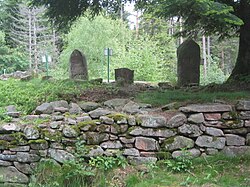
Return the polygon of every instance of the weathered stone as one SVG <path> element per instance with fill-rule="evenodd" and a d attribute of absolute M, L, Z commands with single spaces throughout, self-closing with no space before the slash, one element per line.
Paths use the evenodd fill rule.
<path fill-rule="evenodd" d="M 137 119 L 141 124 L 139 124 L 143 127 L 148 127 L 152 128 L 165 127 L 166 125 L 166 118 L 162 116 L 158 116 L 144 115 L 139 115 Z"/>
<path fill-rule="evenodd" d="M 246 120 L 250 120 L 250 111 L 244 111 L 240 112 L 240 116 L 239 114 L 240 119 Z"/>
<path fill-rule="evenodd" d="M 118 149 L 107 149 L 104 151 L 104 155 L 110 157 L 114 157 L 118 155 L 119 153 L 120 155 L 120 150 Z"/>
<path fill-rule="evenodd" d="M 86 121 L 90 121 L 93 119 L 87 115 L 89 114 L 85 115 L 87 116 L 76 117 L 76 119 L 77 123 Z"/>
<path fill-rule="evenodd" d="M 164 142 L 164 146 L 166 150 L 171 151 L 172 151 L 184 148 L 193 148 L 194 146 L 194 141 L 192 139 L 182 136 L 176 136 L 176 137 L 168 139 L 167 138 Z"/>
<path fill-rule="evenodd" d="M 63 100 L 58 101 L 50 102 L 50 104 L 51 104 L 53 108 L 62 108 L 60 107 L 65 108 L 69 109 L 69 105 L 67 101 Z"/>
<path fill-rule="evenodd" d="M 16 157 L 17 155 L 17 161 L 23 163 L 27 163 L 36 162 L 40 160 L 40 156 L 39 156 L 35 154 L 30 154 L 26 152 L 17 152 Z"/>
<path fill-rule="evenodd" d="M 159 149 L 159 145 L 157 141 L 155 139 L 151 138 L 140 137 L 136 137 L 135 144 L 135 148 L 140 149 L 138 150 L 150 151 L 150 150 L 154 151 Z"/>
<path fill-rule="evenodd" d="M 118 125 L 123 124 L 127 124 L 127 120 L 124 116 L 124 118 L 122 118 L 116 121 L 118 122 L 116 122 Z"/>
<path fill-rule="evenodd" d="M 15 155 L 16 153 L 17 152 L 6 150 L 5 150 L 1 153 L 4 155 Z"/>
<path fill-rule="evenodd" d="M 207 134 L 213 136 L 224 136 L 224 134 L 222 130 L 220 129 L 215 128 L 211 127 L 207 127 L 205 131 L 206 133 Z"/>
<path fill-rule="evenodd" d="M 158 158 L 152 157 L 140 157 L 128 156 L 127 159 L 128 157 L 128 162 L 131 164 L 135 165 L 139 165 L 152 163 L 156 163 L 157 159 Z"/>
<path fill-rule="evenodd" d="M 95 119 L 101 117 L 99 116 L 104 116 L 110 114 L 111 112 L 111 111 L 104 109 L 99 108 L 95 110 L 89 112 L 90 117 L 95 118 Z"/>
<path fill-rule="evenodd" d="M 35 112 L 35 114 L 39 114 L 37 115 L 42 114 L 52 114 L 54 110 L 52 105 L 49 103 L 44 103 L 40 105 L 41 106 L 36 107 Z"/>
<path fill-rule="evenodd" d="M 11 166 L 7 167 L 0 167 L 0 183 L 10 182 L 11 183 L 15 183 L 28 184 L 29 180 L 29 178 L 24 174 L 18 171 L 15 167 Z"/>
<path fill-rule="evenodd" d="M 103 148 L 108 149 L 119 149 L 123 147 L 120 141 L 109 141 L 101 143 L 101 145 L 99 145 Z"/>
<path fill-rule="evenodd" d="M 13 164 L 11 162 L 0 160 L 0 166 L 6 166 L 4 167 L 8 166 L 11 166 Z"/>
<path fill-rule="evenodd" d="M 135 114 L 140 112 L 140 108 L 139 104 L 136 103 L 132 101 L 128 102 L 122 109 L 123 112 L 130 114 Z"/>
<path fill-rule="evenodd" d="M 25 137 L 29 140 L 34 140 L 39 138 L 40 136 L 39 132 L 37 128 L 33 126 L 27 126 L 25 127 L 23 133 L 24 131 Z"/>
<path fill-rule="evenodd" d="M 181 113 L 177 114 L 171 118 L 170 119 L 167 123 L 167 124 L 166 126 L 170 128 L 174 128 L 178 127 L 182 125 L 186 122 L 187 122 L 187 119 L 185 115 Z"/>
<path fill-rule="evenodd" d="M 85 156 L 87 157 L 91 157 L 102 156 L 104 154 L 104 150 L 99 146 L 95 146 L 91 148 Z"/>
<path fill-rule="evenodd" d="M 104 133 L 101 134 L 96 132 L 86 132 L 84 135 L 84 139 L 86 140 L 86 144 L 91 145 L 98 145 L 102 142 L 109 140 L 109 135 Z"/>
<path fill-rule="evenodd" d="M 69 160 L 73 160 L 74 158 L 74 156 L 70 153 L 67 152 L 63 150 L 53 149 L 49 149 L 48 152 L 49 156 L 55 160 L 60 163 L 62 163 Z"/>
<path fill-rule="evenodd" d="M 248 133 L 249 131 L 250 133 L 250 129 L 248 128 L 240 128 L 236 129 L 223 129 L 224 133 L 231 134 L 244 135 Z"/>
<path fill-rule="evenodd" d="M 222 153 L 226 155 L 227 156 L 233 157 L 238 156 L 246 155 L 250 155 L 250 146 L 225 146 L 223 150 L 222 149 Z"/>
<path fill-rule="evenodd" d="M 186 113 L 209 113 L 224 112 L 228 112 L 232 111 L 232 107 L 231 105 L 219 104 L 192 104 L 194 105 L 189 105 L 185 107 L 181 107 L 179 110 Z"/>
<path fill-rule="evenodd" d="M 174 88 L 172 84 L 169 82 L 159 82 L 158 85 L 160 88 L 165 89 L 173 89 Z"/>
<path fill-rule="evenodd" d="M 201 155 L 201 151 L 197 149 L 193 148 L 194 149 L 191 149 L 183 151 L 174 151 L 172 154 L 172 156 L 173 158 L 182 157 L 195 158 L 200 156 Z"/>
<path fill-rule="evenodd" d="M 197 113 L 199 114 L 193 114 L 188 117 L 188 122 L 189 122 L 197 124 L 205 122 L 204 121 L 204 117 L 202 113 Z"/>
<path fill-rule="evenodd" d="M 213 127 L 221 129 L 233 129 L 240 128 L 244 126 L 244 122 L 242 120 L 240 121 L 236 120 L 238 121 L 232 120 L 228 120 L 223 122 L 221 121 L 208 121 L 204 122 L 204 125 L 209 127 Z"/>
<path fill-rule="evenodd" d="M 129 115 L 127 120 L 129 125 L 131 126 L 135 126 L 136 124 L 136 118 L 135 117 L 130 115 L 130 117 Z M 249 125 L 250 127 L 250 124 Z"/>
<path fill-rule="evenodd" d="M 104 106 L 106 106 L 112 109 L 115 109 L 120 110 L 129 102 L 131 101 L 128 99 L 123 99 L 115 98 L 117 99 L 112 99 L 104 102 Z"/>
<path fill-rule="evenodd" d="M 69 109 L 64 107 L 55 107 L 54 109 L 54 113 L 55 112 L 65 113 L 69 111 Z"/>
<path fill-rule="evenodd" d="M 20 126 L 17 125 L 13 123 L 6 123 L 8 124 L 4 124 L 0 125 L 0 133 L 8 133 L 12 131 L 13 131 L 17 132 L 21 130 Z"/>
<path fill-rule="evenodd" d="M 101 122 L 105 123 L 106 124 L 114 124 L 114 119 L 110 118 L 106 116 L 101 116 L 100 118 Z"/>
<path fill-rule="evenodd" d="M 246 145 L 250 146 L 250 133 L 248 133 L 246 137 Z"/>
<path fill-rule="evenodd" d="M 115 69 L 115 79 L 116 83 L 120 85 L 121 86 L 123 86 L 129 84 L 133 84 L 134 80 L 134 71 L 127 68 L 117 68 L 119 69 Z"/>
<path fill-rule="evenodd" d="M 82 110 L 78 105 L 79 104 L 74 103 L 70 103 L 69 108 L 70 106 L 69 113 L 72 114 L 79 114 L 83 111 Z"/>
<path fill-rule="evenodd" d="M 50 128 L 54 129 L 58 129 L 62 124 L 62 121 L 55 121 L 50 123 Z"/>
<path fill-rule="evenodd" d="M 65 126 L 63 129 L 63 132 L 62 132 L 65 137 L 72 138 L 77 137 L 79 135 L 79 131 L 76 130 L 77 127 L 74 128 L 69 126 Z"/>
<path fill-rule="evenodd" d="M 68 125 L 76 125 L 77 124 L 76 120 L 75 120 L 71 118 L 66 118 L 65 121 L 66 121 Z"/>
<path fill-rule="evenodd" d="M 157 153 L 155 152 L 151 152 L 145 151 L 147 152 L 141 151 L 140 154 L 141 157 L 157 157 Z"/>
<path fill-rule="evenodd" d="M 51 117 L 51 120 L 54 121 L 60 121 L 64 120 L 64 116 L 62 115 L 55 115 Z"/>
<path fill-rule="evenodd" d="M 178 128 L 178 131 L 179 133 L 189 137 L 197 137 L 203 134 L 204 133 L 200 130 L 199 126 L 195 125 L 186 124 L 182 125 L 182 126 Z"/>
<path fill-rule="evenodd" d="M 140 154 L 138 150 L 134 148 L 129 148 L 131 149 L 125 149 L 123 153 L 124 156 L 140 156 Z"/>
<path fill-rule="evenodd" d="M 11 117 L 14 118 L 18 118 L 20 116 L 20 112 L 17 111 L 15 106 L 14 105 L 10 105 L 4 108 L 6 108 L 6 114 Z"/>
<path fill-rule="evenodd" d="M 51 115 L 49 114 L 41 114 L 40 113 L 39 118 L 47 120 L 51 118 Z"/>
<path fill-rule="evenodd" d="M 245 127 L 250 127 L 250 120 L 245 120 Z"/>
<path fill-rule="evenodd" d="M 206 150 L 206 154 L 209 155 L 214 155 L 218 154 L 219 150 L 218 152 L 218 149 L 211 148 L 207 148 Z"/>
<path fill-rule="evenodd" d="M 9 147 L 10 151 L 17 152 L 28 152 L 30 150 L 30 146 L 19 146 L 10 148 Z"/>
<path fill-rule="evenodd" d="M 225 120 L 231 119 L 235 119 L 235 117 L 231 115 L 231 112 L 224 112 L 222 115 L 222 119 L 227 119 Z"/>
<path fill-rule="evenodd" d="M 125 144 L 131 144 L 135 142 L 135 138 L 133 137 L 130 138 L 126 137 L 120 137 L 120 141 Z"/>
<path fill-rule="evenodd" d="M 139 136 L 137 135 L 152 137 L 162 137 L 166 138 L 171 137 L 177 134 L 173 131 L 168 129 L 149 129 L 151 128 L 144 129 L 139 127 L 134 129 L 129 133 L 130 135 Z"/>
<path fill-rule="evenodd" d="M 112 128 L 108 125 L 105 125 L 103 124 L 98 126 L 97 127 L 96 129 L 97 131 L 102 133 L 107 132 L 107 133 L 111 131 L 112 132 L 110 129 Z"/>
<path fill-rule="evenodd" d="M 238 102 L 236 106 L 236 109 L 239 110 L 250 110 L 250 100 L 246 101 L 247 100 L 242 100 Z"/>
<path fill-rule="evenodd" d="M 118 136 L 111 134 L 110 135 L 110 139 L 111 141 L 116 140 L 120 139 L 118 137 Z"/>
<path fill-rule="evenodd" d="M 237 135 L 231 134 L 227 134 L 225 135 L 226 139 L 226 145 L 231 146 L 238 146 L 245 145 L 245 140 L 246 142 L 245 138 L 242 137 Z"/>
<path fill-rule="evenodd" d="M 214 121 L 222 119 L 221 118 L 221 114 L 219 113 L 205 113 L 204 115 L 205 119 L 209 121 Z"/>
<path fill-rule="evenodd" d="M 87 63 L 85 55 L 80 52 L 80 51 L 75 49 L 72 53 L 70 57 L 70 78 L 73 79 L 77 79 L 88 80 L 88 74 Z"/>
<path fill-rule="evenodd" d="M 17 161 L 17 156 L 15 155 L 10 155 L 0 154 L 0 160 L 7 161 Z"/>
<path fill-rule="evenodd" d="M 15 136 L 14 138 L 11 134 L 0 134 L 0 140 L 11 141 L 15 140 Z"/>
<path fill-rule="evenodd" d="M 42 141 L 35 142 L 30 144 L 31 149 L 38 150 L 43 150 L 48 149 L 49 146 L 47 141 L 46 140 L 42 140 Z"/>
<path fill-rule="evenodd" d="M 101 106 L 99 103 L 93 102 L 79 102 L 78 104 L 83 111 L 88 112 L 89 112 L 98 108 Z"/>
<path fill-rule="evenodd" d="M 219 149 L 223 149 L 225 147 L 226 139 L 223 137 L 213 137 L 205 135 L 201 135 L 203 136 L 198 137 L 195 143 L 197 145 L 200 147 L 214 148 Z"/>
<path fill-rule="evenodd" d="M 32 172 L 30 165 L 28 164 L 16 162 L 14 162 L 14 166 L 21 172 L 25 174 L 31 174 Z"/>
<path fill-rule="evenodd" d="M 185 41 L 178 47 L 177 52 L 178 64 L 177 62 L 178 82 L 178 86 L 186 86 L 192 83 L 195 83 L 199 85 L 200 75 L 200 63 L 201 59 L 200 54 L 200 48 L 198 44 L 194 41 L 190 39 L 188 39 Z"/>

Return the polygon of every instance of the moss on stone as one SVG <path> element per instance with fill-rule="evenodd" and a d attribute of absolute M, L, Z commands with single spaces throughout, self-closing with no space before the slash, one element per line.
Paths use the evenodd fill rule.
<path fill-rule="evenodd" d="M 137 125 L 141 125 L 142 123 L 142 119 L 140 119 L 137 115 L 136 119 L 136 123 Z"/>
<path fill-rule="evenodd" d="M 9 144 L 10 145 L 8 141 L 4 140 L 0 140 L 0 149 L 3 149 L 1 150 L 9 148 Z"/>
<path fill-rule="evenodd" d="M 43 139 L 39 139 L 35 140 L 30 140 L 29 139 L 28 144 L 43 144 L 47 143 L 47 141 Z"/>
<path fill-rule="evenodd" d="M 118 122 L 116 121 L 120 121 L 125 118 L 127 120 L 128 119 L 128 115 L 120 113 L 113 113 L 115 114 L 111 114 L 107 115 L 107 117 L 111 118 L 115 121 Z"/>
<path fill-rule="evenodd" d="M 166 145 L 169 145 L 173 143 L 175 139 L 175 135 L 174 137 L 167 138 L 166 141 L 165 139 L 162 145 L 162 148 L 165 148 Z"/>
<path fill-rule="evenodd" d="M 54 132 L 50 132 L 49 130 L 45 129 L 44 129 L 40 132 L 42 132 L 43 137 L 49 139 L 51 141 L 59 141 L 59 143 L 62 139 L 62 135 L 61 132 L 58 131 Z"/>
<path fill-rule="evenodd" d="M 170 152 L 164 151 L 160 151 L 156 153 L 156 155 L 159 161 L 160 160 L 166 160 L 171 158 L 172 156 Z"/>
<path fill-rule="evenodd" d="M 116 130 L 118 134 L 121 133 L 122 129 L 121 128 L 118 124 L 112 124 L 111 126 Z"/>
<path fill-rule="evenodd" d="M 100 120 L 86 120 L 88 121 L 83 121 L 78 123 L 78 127 L 80 128 L 84 127 L 88 125 L 96 125 L 97 122 L 100 122 Z"/>
<path fill-rule="evenodd" d="M 14 132 L 16 133 L 11 133 L 13 134 L 9 135 L 15 139 L 11 141 L 10 144 L 13 145 L 18 145 L 23 144 L 21 145 L 27 144 L 27 142 L 25 138 L 25 134 L 21 132 Z"/>
<path fill-rule="evenodd" d="M 71 126 L 71 127 L 74 131 L 75 129 L 75 132 L 79 135 L 80 134 L 80 130 L 79 126 L 75 125 Z"/>

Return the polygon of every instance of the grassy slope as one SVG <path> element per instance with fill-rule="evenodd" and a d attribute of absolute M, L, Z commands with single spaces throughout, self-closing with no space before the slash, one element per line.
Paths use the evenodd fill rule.
<path fill-rule="evenodd" d="M 155 168 L 145 175 L 138 173 L 131 175 L 126 179 L 127 187 L 160 187 L 167 186 L 172 187 L 185 186 L 196 187 L 200 186 L 209 187 L 246 187 L 250 186 L 250 157 L 248 156 L 241 157 L 235 158 L 227 158 L 224 156 L 219 155 L 219 156 L 210 157 L 206 158 L 200 158 L 193 160 L 193 164 L 194 168 L 189 171 L 184 172 L 180 173 L 176 173 L 172 172 L 161 164 L 161 166 Z"/>
<path fill-rule="evenodd" d="M 42 81 L 38 79 L 35 79 L 27 82 L 23 82 L 16 80 L 0 81 L 0 108 L 9 105 L 16 105 L 18 109 L 24 113 L 29 113 L 34 110 L 36 106 L 44 102 L 57 100 L 64 99 L 68 101 L 74 101 L 78 98 L 76 97 L 85 90 L 89 89 L 90 90 L 94 88 L 105 89 L 112 93 L 117 93 L 118 88 L 108 85 L 96 85 L 84 82 L 75 82 L 67 80 L 63 81 Z M 240 92 L 190 92 L 178 90 L 167 90 L 163 91 L 157 90 L 155 91 L 147 91 L 139 93 L 135 96 L 135 100 L 141 102 L 152 104 L 154 106 L 164 105 L 173 102 L 187 103 L 206 102 L 212 102 L 217 99 L 232 102 L 239 99 L 246 98 L 250 99 L 250 95 L 248 91 Z M 94 91 L 89 93 L 90 94 L 95 94 Z M 119 94 L 114 97 L 119 97 Z"/>

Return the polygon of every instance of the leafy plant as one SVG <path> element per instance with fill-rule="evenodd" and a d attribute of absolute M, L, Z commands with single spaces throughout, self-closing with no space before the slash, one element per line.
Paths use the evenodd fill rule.
<path fill-rule="evenodd" d="M 12 117 L 11 117 L 6 114 L 6 110 L 4 108 L 0 107 L 0 121 L 6 122 L 10 122 L 12 119 Z"/>
<path fill-rule="evenodd" d="M 181 155 L 175 158 L 176 159 L 168 160 L 164 161 L 164 162 L 169 169 L 175 172 L 182 172 L 187 171 L 193 168 L 193 164 L 190 154 L 187 150 L 182 150 L 182 151 Z"/>

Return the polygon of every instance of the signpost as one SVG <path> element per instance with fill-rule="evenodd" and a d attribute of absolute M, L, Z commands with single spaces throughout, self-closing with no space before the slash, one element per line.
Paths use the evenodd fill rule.
<path fill-rule="evenodd" d="M 49 63 L 53 62 L 52 61 L 52 59 L 50 55 L 46 54 L 42 56 L 42 62 L 45 63 L 46 71 L 46 76 L 49 76 Z"/>
<path fill-rule="evenodd" d="M 105 48 L 104 53 L 105 56 L 107 56 L 108 63 L 108 67 L 107 71 L 108 75 L 108 80 L 107 80 L 109 83 L 110 76 L 109 72 L 110 74 L 110 56 L 112 56 L 113 52 L 114 51 L 110 48 Z"/>

